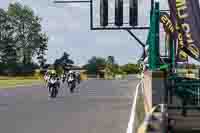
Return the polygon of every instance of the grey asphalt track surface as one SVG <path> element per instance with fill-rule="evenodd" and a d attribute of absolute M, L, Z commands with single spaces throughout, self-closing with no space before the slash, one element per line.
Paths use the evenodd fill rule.
<path fill-rule="evenodd" d="M 3 133 L 126 133 L 126 127 L 127 129 L 132 103 L 133 97 L 136 85 L 138 83 L 138 79 L 134 76 L 129 76 L 129 78 L 125 80 L 99 80 L 91 79 L 93 80 L 84 81 L 77 87 L 74 94 L 70 94 L 65 84 L 62 84 L 62 90 L 59 95 L 56 99 L 49 99 L 48 97 L 47 88 L 43 85 L 37 85 L 29 87 L 21 87 L 14 89 L 4 89 L 0 90 L 0 132 Z"/>

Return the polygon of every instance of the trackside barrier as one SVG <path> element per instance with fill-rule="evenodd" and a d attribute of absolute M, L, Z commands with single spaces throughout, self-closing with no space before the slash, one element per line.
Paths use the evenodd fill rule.
<path fill-rule="evenodd" d="M 199 79 L 195 79 L 180 77 L 174 76 L 169 79 L 171 82 L 172 80 L 174 84 L 173 84 L 170 86 L 174 89 L 170 93 L 172 97 L 174 95 L 181 99 L 182 105 L 182 113 L 185 117 L 187 110 L 195 109 L 199 111 L 200 101 L 200 81 Z M 187 106 L 190 106 L 190 108 L 187 108 Z"/>
<path fill-rule="evenodd" d="M 146 113 L 145 108 L 144 91 L 144 84 L 142 79 L 138 84 L 135 91 L 135 94 L 133 102 L 131 114 L 128 127 L 126 133 L 164 133 L 163 131 L 166 129 L 165 117 L 166 112 L 164 109 L 166 108 L 161 105 L 154 106 L 148 113 Z"/>
<path fill-rule="evenodd" d="M 165 109 L 164 105 L 160 104 L 161 105 L 154 106 L 151 110 L 145 117 L 144 121 L 140 126 L 137 131 L 137 133 L 165 133 L 167 128 L 166 122 L 167 118 L 166 111 L 162 109 L 164 108 Z"/>
<path fill-rule="evenodd" d="M 200 80 L 196 78 L 197 79 L 185 77 L 180 77 L 175 74 L 168 78 L 170 85 L 168 86 L 169 92 L 169 98 L 168 109 L 169 119 L 175 122 L 172 123 L 174 124 L 170 124 L 171 130 L 173 131 L 177 131 L 182 132 L 184 131 L 193 132 L 194 128 L 195 130 L 195 131 L 199 133 L 200 131 L 200 84 Z"/>

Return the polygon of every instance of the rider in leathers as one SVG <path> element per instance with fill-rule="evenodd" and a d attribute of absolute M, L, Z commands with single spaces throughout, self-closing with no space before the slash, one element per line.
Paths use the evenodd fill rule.
<path fill-rule="evenodd" d="M 73 78 L 74 81 L 76 79 L 76 75 L 73 71 L 69 71 L 68 75 L 67 76 L 67 82 L 69 86 L 69 79 L 70 77 Z"/>
<path fill-rule="evenodd" d="M 51 85 L 50 80 L 53 79 L 57 80 L 56 85 L 59 89 L 60 87 L 60 83 L 58 75 L 54 72 L 53 71 L 50 75 L 50 77 L 48 83 L 48 88 L 50 93 L 50 91 Z"/>

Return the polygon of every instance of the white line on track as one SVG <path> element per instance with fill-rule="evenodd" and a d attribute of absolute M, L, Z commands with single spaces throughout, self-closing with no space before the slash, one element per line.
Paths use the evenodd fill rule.
<path fill-rule="evenodd" d="M 142 81 L 141 81 L 137 84 L 135 93 L 133 101 L 131 113 L 129 121 L 127 131 L 126 129 L 126 133 L 133 133 L 134 124 L 135 120 L 135 115 L 136 107 L 138 92 L 140 84 L 141 86 Z"/>

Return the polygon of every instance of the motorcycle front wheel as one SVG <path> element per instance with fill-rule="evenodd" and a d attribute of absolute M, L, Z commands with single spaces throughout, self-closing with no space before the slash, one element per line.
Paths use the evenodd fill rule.
<path fill-rule="evenodd" d="M 51 98 L 56 98 L 58 91 L 56 87 L 53 87 L 51 90 Z"/>
<path fill-rule="evenodd" d="M 73 82 L 71 83 L 69 83 L 70 92 L 73 93 L 74 91 L 75 86 Z"/>

